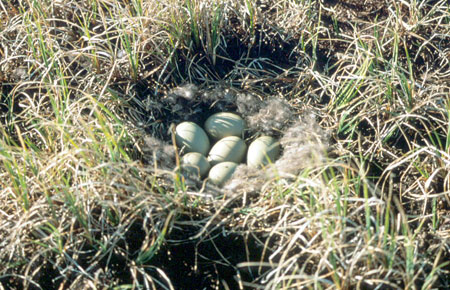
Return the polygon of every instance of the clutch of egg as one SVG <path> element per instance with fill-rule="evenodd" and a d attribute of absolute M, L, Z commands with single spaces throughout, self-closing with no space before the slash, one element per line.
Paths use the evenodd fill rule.
<path fill-rule="evenodd" d="M 209 181 L 218 186 L 223 185 L 233 174 L 238 165 L 246 158 L 248 166 L 254 168 L 263 167 L 277 159 L 280 149 L 279 144 L 273 137 L 267 136 L 263 136 L 256 139 L 251 143 L 247 151 L 247 146 L 242 138 L 245 128 L 245 123 L 243 119 L 236 114 L 227 112 L 220 112 L 209 117 L 204 124 L 204 130 L 199 126 L 192 122 L 183 122 L 178 125 L 175 130 L 175 138 L 177 146 L 184 155 L 181 160 L 181 168 L 184 173 L 192 174 L 202 178 L 208 175 Z M 211 148 L 208 134 L 215 143 Z"/>

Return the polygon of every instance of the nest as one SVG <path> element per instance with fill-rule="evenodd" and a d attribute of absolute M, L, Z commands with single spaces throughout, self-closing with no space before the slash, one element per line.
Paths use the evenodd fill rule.
<path fill-rule="evenodd" d="M 230 180 L 219 190 L 213 186 L 207 186 L 205 190 L 212 187 L 215 195 L 219 192 L 226 194 L 249 192 L 257 193 L 269 181 L 276 177 L 289 178 L 295 178 L 302 169 L 323 160 L 328 146 L 328 134 L 317 123 L 314 114 L 305 114 L 298 112 L 285 100 L 279 97 L 270 96 L 265 98 L 253 94 L 220 87 L 209 89 L 200 89 L 194 85 L 190 84 L 172 89 L 161 101 L 164 115 L 159 117 L 163 121 L 166 132 L 160 138 L 147 134 L 144 139 L 145 143 L 145 160 L 153 166 L 158 168 L 163 172 L 173 172 L 176 167 L 176 153 L 172 141 L 170 126 L 185 121 L 190 121 L 202 125 L 208 117 L 215 113 L 224 111 L 238 113 L 245 121 L 247 126 L 244 138 L 248 144 L 258 136 L 265 135 L 273 136 L 279 140 L 282 150 L 278 160 L 264 169 L 249 168 L 246 164 L 240 164 Z M 191 186 L 204 189 L 204 183 L 191 175 L 186 182 Z"/>

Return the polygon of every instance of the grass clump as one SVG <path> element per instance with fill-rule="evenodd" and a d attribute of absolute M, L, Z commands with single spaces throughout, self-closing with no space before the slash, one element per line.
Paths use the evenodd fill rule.
<path fill-rule="evenodd" d="M 126 289 L 290 289 L 294 288 L 445 289 L 450 287 L 449 207 L 450 125 L 449 83 L 450 11 L 447 1 L 321 1 L 138 1 L 59 1 L 50 3 L 41 0 L 0 2 L 0 286 L 11 289 L 70 289 L 99 288 Z M 231 181 L 222 188 L 180 175 L 176 170 L 179 160 L 170 135 L 174 124 L 189 120 L 201 124 L 213 113 L 233 110 L 247 119 L 249 140 L 259 134 L 270 134 L 280 139 L 283 155 L 267 170 L 252 170 L 241 164 Z"/>

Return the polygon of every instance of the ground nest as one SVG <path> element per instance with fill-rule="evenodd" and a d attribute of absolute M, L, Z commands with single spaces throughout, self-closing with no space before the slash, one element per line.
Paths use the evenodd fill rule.
<path fill-rule="evenodd" d="M 279 140 L 281 147 L 280 157 L 270 166 L 264 169 L 249 168 L 245 163 L 240 164 L 231 178 L 227 183 L 219 187 L 191 175 L 183 179 L 187 192 L 200 197 L 206 204 L 213 204 L 213 208 L 217 208 L 218 214 L 233 219 L 233 209 L 239 210 L 243 205 L 241 201 L 245 195 L 247 205 L 251 203 L 251 199 L 259 200 L 263 187 L 278 179 L 295 181 L 300 171 L 306 167 L 323 162 L 326 157 L 329 139 L 327 132 L 318 125 L 314 111 L 300 112 L 281 97 L 269 96 L 265 98 L 231 88 L 218 87 L 201 89 L 194 85 L 189 84 L 172 89 L 163 97 L 158 105 L 160 115 L 155 115 L 155 120 L 161 120 L 147 129 L 147 134 L 142 138 L 140 146 L 144 153 L 145 161 L 170 187 L 176 176 L 177 160 L 179 152 L 175 152 L 172 140 L 172 127 L 184 121 L 190 121 L 202 125 L 208 117 L 218 112 L 233 112 L 245 119 L 246 127 L 244 138 L 247 144 L 260 135 L 269 135 Z M 179 277 L 174 283 L 182 289 L 193 282 L 202 280 L 201 285 L 208 283 L 224 283 L 234 289 L 238 286 L 237 281 L 253 281 L 262 274 L 251 273 L 260 270 L 251 267 L 246 270 L 236 268 L 239 263 L 256 262 L 260 259 L 267 260 L 271 250 L 265 249 L 263 236 L 255 237 L 249 234 L 236 234 L 234 229 L 222 236 L 221 231 L 228 231 L 229 223 L 212 225 L 212 231 L 203 229 L 203 235 L 191 240 L 200 228 L 184 226 L 174 230 L 167 240 L 167 244 L 154 261 L 168 271 L 169 278 Z M 199 215 L 196 219 L 201 220 L 203 216 Z M 245 225 L 240 231 L 245 232 Z M 183 268 L 177 267 L 182 262 Z"/>
<path fill-rule="evenodd" d="M 317 116 L 311 111 L 307 113 L 298 112 L 285 100 L 279 97 L 270 97 L 262 98 L 251 93 L 239 92 L 235 89 L 221 88 L 199 90 L 196 85 L 185 85 L 172 90 L 161 102 L 160 106 L 167 109 L 161 110 L 161 114 L 158 118 L 164 125 L 158 124 L 159 131 L 163 133 L 156 137 L 149 134 L 143 140 L 144 155 L 147 162 L 162 170 L 175 172 L 176 164 L 176 155 L 172 140 L 172 127 L 184 121 L 189 121 L 203 125 L 208 117 L 218 112 L 234 112 L 238 114 L 245 120 L 246 126 L 244 140 L 248 144 L 257 137 L 263 135 L 271 136 L 279 140 L 281 147 L 281 156 L 274 163 L 272 168 L 264 170 L 249 168 L 244 164 L 240 165 L 233 177 L 224 187 L 225 192 L 254 192 L 260 190 L 262 185 L 276 175 L 286 177 L 290 176 L 295 178 L 299 171 L 314 162 L 319 162 L 326 155 L 329 139 L 326 131 L 320 128 L 316 120 Z M 197 180 L 191 176 L 189 183 L 194 184 Z"/>

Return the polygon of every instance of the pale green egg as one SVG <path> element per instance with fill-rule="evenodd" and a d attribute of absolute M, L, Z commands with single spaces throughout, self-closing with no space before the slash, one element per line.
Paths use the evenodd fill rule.
<path fill-rule="evenodd" d="M 208 160 L 212 166 L 221 162 L 229 161 L 239 163 L 244 159 L 247 147 L 244 141 L 240 138 L 236 136 L 228 136 L 218 141 L 211 149 L 208 155 Z"/>
<path fill-rule="evenodd" d="M 189 174 L 193 174 L 199 177 L 203 177 L 206 176 L 210 168 L 210 165 L 205 156 L 197 152 L 189 152 L 182 157 L 181 163 L 181 167 L 183 171 L 189 173 Z"/>
<path fill-rule="evenodd" d="M 231 162 L 221 162 L 212 167 L 209 173 L 208 177 L 210 181 L 214 184 L 219 186 L 222 185 L 231 178 L 238 165 L 237 163 Z"/>
<path fill-rule="evenodd" d="M 266 165 L 270 162 L 274 162 L 279 156 L 280 151 L 280 147 L 279 143 L 273 137 L 267 136 L 261 136 L 253 141 L 249 146 L 247 154 L 247 165 L 251 167 L 262 167 Z"/>
<path fill-rule="evenodd" d="M 220 112 L 215 114 L 214 114 L 207 119 L 205 123 L 204 127 L 206 131 L 213 139 L 218 140 L 228 136 L 235 136 L 242 137 L 245 127 L 245 123 L 243 119 L 238 115 L 233 113 L 225 112 Z"/>
<path fill-rule="evenodd" d="M 210 143 L 208 137 L 205 132 L 201 127 L 196 124 L 192 122 L 183 122 L 178 124 L 175 131 L 176 131 L 175 135 L 176 143 L 179 148 L 185 152 L 197 152 L 202 154 L 206 156 L 210 148 Z"/>

